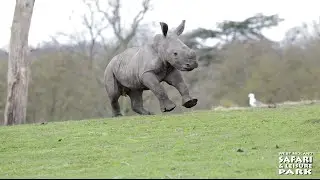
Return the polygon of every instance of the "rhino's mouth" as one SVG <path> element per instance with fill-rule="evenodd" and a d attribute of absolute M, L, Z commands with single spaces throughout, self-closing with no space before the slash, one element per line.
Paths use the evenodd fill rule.
<path fill-rule="evenodd" d="M 192 62 L 194 63 L 187 63 L 182 65 L 181 67 L 181 71 L 191 71 L 196 68 L 198 67 L 198 63 L 196 62 Z"/>
<path fill-rule="evenodd" d="M 188 67 L 183 67 L 179 70 L 184 71 L 191 71 L 196 68 Z"/>
<path fill-rule="evenodd" d="M 187 62 L 183 63 L 179 62 L 175 62 L 175 63 L 170 64 L 177 69 L 181 71 L 191 71 L 196 68 L 198 67 L 198 63 L 196 62 Z"/>

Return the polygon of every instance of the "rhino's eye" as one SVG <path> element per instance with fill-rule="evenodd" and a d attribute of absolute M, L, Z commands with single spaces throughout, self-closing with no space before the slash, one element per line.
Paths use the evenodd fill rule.
<path fill-rule="evenodd" d="M 174 52 L 174 56 L 177 56 L 179 54 L 176 52 Z"/>

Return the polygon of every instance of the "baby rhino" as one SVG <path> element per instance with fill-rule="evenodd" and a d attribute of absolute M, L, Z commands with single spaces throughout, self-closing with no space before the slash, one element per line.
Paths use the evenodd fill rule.
<path fill-rule="evenodd" d="M 178 90 L 182 97 L 182 105 L 187 108 L 190 108 L 196 105 L 198 100 L 194 98 L 190 97 L 188 89 L 179 71 L 191 71 L 198 67 L 196 53 L 182 42 L 179 38 L 183 31 L 185 26 L 185 20 L 183 20 L 181 24 L 172 32 L 168 33 L 168 26 L 165 22 L 160 22 L 162 34 L 158 34 L 154 37 L 152 42 L 141 47 L 135 47 L 129 48 L 114 57 L 107 66 L 104 74 L 106 90 L 111 103 L 113 117 L 118 116 L 122 116 L 118 100 L 121 95 L 130 97 L 132 110 L 141 115 L 150 115 L 154 114 L 146 110 L 143 106 L 142 94 L 144 90 L 151 90 L 159 100 L 161 111 L 166 112 L 172 111 L 177 106 L 169 99 L 164 87 L 159 83 L 164 81 Z"/>

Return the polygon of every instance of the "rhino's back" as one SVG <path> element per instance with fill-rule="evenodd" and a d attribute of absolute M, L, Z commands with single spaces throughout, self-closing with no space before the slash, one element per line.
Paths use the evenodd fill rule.
<path fill-rule="evenodd" d="M 153 60 L 156 59 L 156 55 L 151 51 L 150 50 L 148 46 L 145 46 L 141 47 L 134 47 L 126 49 L 125 51 L 121 53 L 116 56 L 110 61 L 110 65 L 112 66 L 113 73 L 116 78 L 120 83 L 122 85 L 128 88 L 139 89 L 145 87 L 141 84 L 140 77 L 142 73 L 154 68 L 155 63 L 156 64 L 157 63 Z"/>

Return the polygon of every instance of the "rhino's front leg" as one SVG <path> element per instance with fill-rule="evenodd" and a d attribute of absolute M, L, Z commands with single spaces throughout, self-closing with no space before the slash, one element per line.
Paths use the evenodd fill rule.
<path fill-rule="evenodd" d="M 128 95 L 129 95 L 131 102 L 131 106 L 133 111 L 139 114 L 144 115 L 152 115 L 155 113 L 152 113 L 144 109 L 143 104 L 143 100 L 142 95 L 143 91 L 141 90 L 134 90 L 130 91 Z"/>
<path fill-rule="evenodd" d="M 182 105 L 187 108 L 189 108 L 194 107 L 197 103 L 198 100 L 195 98 L 190 97 L 189 92 L 189 91 L 186 84 L 185 83 L 181 74 L 178 70 L 174 69 L 170 74 L 168 74 L 164 80 L 166 82 L 170 85 L 174 87 L 178 90 L 182 97 Z"/>
<path fill-rule="evenodd" d="M 176 106 L 168 97 L 167 93 L 166 93 L 164 88 L 160 83 L 155 74 L 151 72 L 147 72 L 142 75 L 141 80 L 144 85 L 153 92 L 158 99 L 160 103 L 160 107 L 162 112 L 168 112 L 173 110 Z"/>

